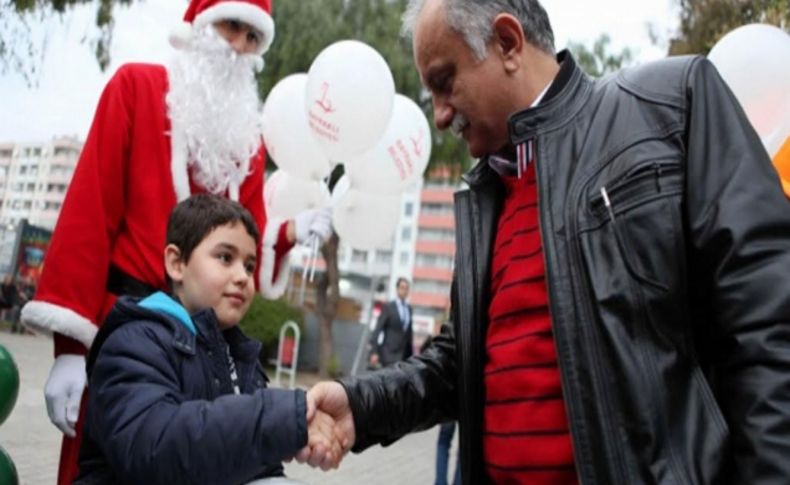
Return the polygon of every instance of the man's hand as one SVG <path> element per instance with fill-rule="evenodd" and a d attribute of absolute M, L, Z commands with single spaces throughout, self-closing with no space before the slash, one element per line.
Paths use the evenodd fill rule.
<path fill-rule="evenodd" d="M 56 358 L 52 367 L 44 390 L 48 414 L 51 422 L 65 434 L 73 439 L 76 435 L 75 427 L 79 416 L 81 398 L 87 382 L 85 357 L 80 355 L 64 354 Z"/>
<path fill-rule="evenodd" d="M 379 362 L 379 358 L 377 353 L 371 353 L 369 359 L 370 365 L 373 366 L 378 366 Z"/>
<path fill-rule="evenodd" d="M 314 467 L 319 467 L 325 471 L 338 467 L 344 453 L 341 443 L 341 439 L 336 431 L 336 427 L 334 419 L 322 411 L 316 411 L 309 422 L 308 429 L 308 446 L 297 455 L 297 459 L 302 458 L 310 465 Z"/>
<path fill-rule="evenodd" d="M 333 435 L 339 447 L 335 462 L 332 466 L 337 467 L 341 459 L 353 446 L 355 439 L 355 431 L 353 418 L 345 390 L 338 382 L 321 382 L 309 390 L 307 394 L 308 412 L 308 422 L 312 424 L 315 419 L 324 419 L 320 416 L 324 415 L 334 421 Z M 295 456 L 299 463 L 307 463 L 314 467 L 319 466 L 324 470 L 329 469 L 324 466 L 329 458 L 334 460 L 333 454 L 335 450 L 334 445 L 330 446 L 329 454 L 321 445 L 321 439 L 316 434 L 316 442 L 312 441 L 312 437 L 308 437 L 309 444 Z M 328 426 L 324 420 L 315 425 L 324 437 L 322 430 L 326 430 Z"/>
<path fill-rule="evenodd" d="M 332 234 L 331 218 L 332 216 L 331 208 L 320 208 L 316 209 L 310 209 L 303 211 L 296 215 L 293 221 L 294 225 L 294 232 L 295 240 L 300 243 L 304 243 L 308 241 L 311 235 L 315 235 L 319 238 L 321 243 L 325 242 Z"/>

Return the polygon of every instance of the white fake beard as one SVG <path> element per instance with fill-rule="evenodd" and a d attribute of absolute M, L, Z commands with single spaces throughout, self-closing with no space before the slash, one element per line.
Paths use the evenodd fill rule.
<path fill-rule="evenodd" d="M 231 184 L 237 188 L 248 174 L 250 158 L 257 153 L 261 143 L 262 133 L 260 103 L 254 74 L 262 69 L 262 58 L 254 54 L 238 54 L 210 26 L 195 33 L 189 44 L 168 64 L 168 71 L 170 88 L 166 98 L 171 126 L 179 130 L 184 138 L 189 159 L 188 165 L 197 183 L 211 193 L 223 194 Z"/>

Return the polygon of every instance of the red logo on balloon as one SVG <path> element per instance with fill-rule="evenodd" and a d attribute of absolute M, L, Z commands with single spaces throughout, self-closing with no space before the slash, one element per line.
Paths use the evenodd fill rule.
<path fill-rule="evenodd" d="M 334 112 L 335 110 L 332 105 L 331 99 L 330 101 L 327 96 L 329 87 L 328 83 L 324 82 L 321 87 L 322 91 L 322 99 L 314 101 L 324 113 L 328 114 Z"/>
<path fill-rule="evenodd" d="M 418 137 L 415 139 L 414 137 L 410 137 L 410 139 L 412 143 L 415 154 L 419 157 L 422 155 L 422 151 L 421 144 L 424 134 L 423 130 L 420 130 Z"/>

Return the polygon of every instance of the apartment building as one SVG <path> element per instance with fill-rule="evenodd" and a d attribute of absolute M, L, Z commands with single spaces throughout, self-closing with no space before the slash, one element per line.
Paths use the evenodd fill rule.
<path fill-rule="evenodd" d="M 54 227 L 82 148 L 82 143 L 74 138 L 57 138 L 45 143 L 29 144 L 0 143 L 0 225 L 17 225 L 21 219 L 27 219 L 30 224 L 52 230 Z"/>
<path fill-rule="evenodd" d="M 411 302 L 415 313 L 431 317 L 440 322 L 445 320 L 450 301 L 450 290 L 455 258 L 455 225 L 453 195 L 458 188 L 457 184 L 440 179 L 426 182 L 420 193 L 420 202 L 414 246 L 414 261 L 412 269 L 412 281 Z"/>
<path fill-rule="evenodd" d="M 361 308 L 359 318 L 361 322 L 368 322 L 372 315 L 372 302 L 392 300 L 396 295 L 395 283 L 400 276 L 412 281 L 410 301 L 414 309 L 415 318 L 427 322 L 444 322 L 449 308 L 451 282 L 454 265 L 454 226 L 453 195 L 460 185 L 448 178 L 446 173 L 439 173 L 426 182 L 421 182 L 402 195 L 400 218 L 391 242 L 374 250 L 357 250 L 341 243 L 338 253 L 338 268 L 341 274 L 340 289 L 341 296 L 359 302 Z M 291 259 L 298 273 L 309 258 L 305 249 L 296 248 Z M 318 271 L 324 270 L 324 263 L 321 259 L 316 266 Z"/>

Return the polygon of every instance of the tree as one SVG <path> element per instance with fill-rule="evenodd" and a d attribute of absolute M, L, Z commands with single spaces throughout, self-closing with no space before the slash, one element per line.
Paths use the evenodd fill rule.
<path fill-rule="evenodd" d="M 12 70 L 22 74 L 29 84 L 33 83 L 38 64 L 43 60 L 43 48 L 36 45 L 31 35 L 31 25 L 53 15 L 63 15 L 75 6 L 93 2 L 93 0 L 0 0 L 0 67 L 3 73 Z M 97 37 L 91 41 L 98 64 L 103 71 L 110 64 L 110 48 L 114 23 L 113 14 L 116 5 L 129 5 L 136 0 L 99 0 L 96 10 L 96 26 L 100 29 Z"/>
<path fill-rule="evenodd" d="M 721 37 L 737 27 L 747 24 L 757 22 L 775 25 L 787 31 L 790 27 L 790 0 L 679 0 L 680 10 L 680 23 L 678 36 L 670 41 L 669 55 L 694 54 L 707 54 Z"/>
<path fill-rule="evenodd" d="M 581 43 L 569 42 L 568 47 L 581 68 L 589 75 L 595 78 L 603 77 L 606 74 L 614 72 L 630 64 L 633 60 L 633 56 L 632 52 L 629 48 L 625 48 L 618 53 L 613 54 L 608 52 L 611 40 L 609 34 L 602 34 L 594 43 L 591 50 Z"/>
<path fill-rule="evenodd" d="M 321 0 L 321 2 L 278 2 L 274 11 L 274 19 L 277 26 L 277 38 L 266 58 L 266 66 L 259 79 L 263 98 L 280 79 L 290 74 L 308 71 L 313 60 L 324 48 L 337 41 L 345 39 L 357 39 L 375 48 L 386 60 L 393 74 L 396 91 L 418 102 L 430 119 L 430 100 L 422 86 L 412 60 L 411 41 L 400 36 L 400 17 L 406 6 L 406 0 Z M 335 233 L 321 249 L 327 270 L 318 276 L 316 306 L 320 332 L 319 373 L 326 378 L 333 358 L 332 337 L 332 324 L 336 315 L 339 299 L 337 256 L 338 239 Z M 438 133 L 434 127 L 431 163 L 428 170 L 439 165 L 468 167 L 471 162 L 464 145 L 457 138 Z M 336 181 L 341 172 L 334 172 L 332 182 Z M 457 175 L 462 170 L 453 170 Z"/>

